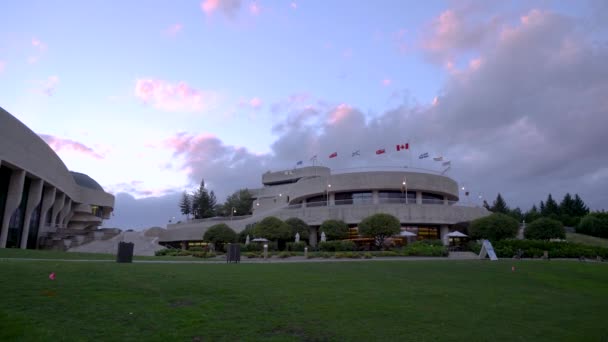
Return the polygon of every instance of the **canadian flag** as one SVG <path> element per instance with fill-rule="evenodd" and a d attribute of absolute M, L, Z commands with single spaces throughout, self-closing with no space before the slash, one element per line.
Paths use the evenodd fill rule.
<path fill-rule="evenodd" d="M 405 143 L 407 144 L 396 145 L 396 150 L 399 151 L 404 150 L 408 150 L 409 148 L 409 143 Z"/>
<path fill-rule="evenodd" d="M 380 149 L 376 151 L 377 156 L 378 155 L 383 154 L 385 153 L 385 149 Z"/>
<path fill-rule="evenodd" d="M 333 152 L 333 153 L 329 155 L 329 158 L 333 158 L 337 157 L 337 152 Z"/>

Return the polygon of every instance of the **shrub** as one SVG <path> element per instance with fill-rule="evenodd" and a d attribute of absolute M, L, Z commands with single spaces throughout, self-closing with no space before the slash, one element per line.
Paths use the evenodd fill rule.
<path fill-rule="evenodd" d="M 263 245 L 261 244 L 255 243 L 251 243 L 246 245 L 245 244 L 241 244 L 241 249 L 247 252 L 256 252 L 263 251 Z"/>
<path fill-rule="evenodd" d="M 580 221 L 575 231 L 578 233 L 604 238 L 608 238 L 608 213 L 599 212 L 595 212 L 585 215 Z"/>
<path fill-rule="evenodd" d="M 291 255 L 292 257 L 291 253 L 284 251 L 279 253 L 278 252 L 278 257 L 281 258 L 289 258 Z"/>
<path fill-rule="evenodd" d="M 309 238 L 309 231 L 310 229 L 308 225 L 302 220 L 298 218 L 290 218 L 284 221 L 290 227 L 292 236 L 295 238 L 296 233 L 299 233 L 300 237 L 300 239 L 304 239 L 305 240 Z"/>
<path fill-rule="evenodd" d="M 539 240 L 548 240 L 554 238 L 558 238 L 565 239 L 565 232 L 564 227 L 561 222 L 548 218 L 540 218 L 529 224 L 525 229 L 524 233 L 526 239 Z"/>
<path fill-rule="evenodd" d="M 237 234 L 227 225 L 222 223 L 222 224 L 213 225 L 204 233 L 203 240 L 208 242 L 212 242 L 218 249 L 222 250 L 225 243 L 229 243 L 237 241 Z"/>
<path fill-rule="evenodd" d="M 443 247 L 444 245 L 442 241 L 443 240 L 437 239 L 432 240 L 428 239 L 430 240 L 422 240 L 414 242 L 414 244 L 419 244 L 432 246 Z"/>
<path fill-rule="evenodd" d="M 299 242 L 291 242 L 287 243 L 287 250 L 290 251 L 296 251 L 303 252 L 305 247 L 306 247 L 306 243 L 301 241 Z"/>
<path fill-rule="evenodd" d="M 568 242 L 539 240 L 503 240 L 492 244 L 496 254 L 499 258 L 511 258 L 516 255 L 519 251 L 523 252 L 522 257 L 531 258 L 539 257 L 543 256 L 544 251 L 548 251 L 549 257 L 554 258 L 577 258 L 581 257 L 592 258 L 599 256 L 603 258 L 608 258 L 608 248 L 603 247 L 591 246 Z"/>
<path fill-rule="evenodd" d="M 494 213 L 490 215 L 482 218 L 480 218 L 472 221 L 469 227 L 469 232 L 472 239 L 487 239 L 493 241 L 498 241 L 504 239 L 516 237 L 519 227 L 519 223 L 513 218 L 501 213 Z"/>
<path fill-rule="evenodd" d="M 254 230 L 255 236 L 268 239 L 269 240 L 287 240 L 291 239 L 291 229 L 286 223 L 279 219 L 270 215 L 259 222 L 255 225 Z"/>
<path fill-rule="evenodd" d="M 367 237 L 371 237 L 375 239 L 375 243 L 377 247 L 382 248 L 385 240 L 387 238 L 397 234 L 400 232 L 400 223 L 398 219 L 390 214 L 379 213 L 368 217 L 361 221 L 359 225 L 359 233 Z"/>
<path fill-rule="evenodd" d="M 423 240 L 411 244 L 405 247 L 401 252 L 402 255 L 407 256 L 433 256 L 437 257 L 444 256 L 448 256 L 449 253 L 446 246 L 443 246 L 443 244 L 427 243 Z"/>
<path fill-rule="evenodd" d="M 373 257 L 371 253 L 367 252 L 368 253 L 364 253 L 363 257 L 366 259 L 371 259 Z"/>
<path fill-rule="evenodd" d="M 207 250 L 203 247 L 192 247 L 188 249 L 189 251 L 194 252 L 203 252 Z"/>
<path fill-rule="evenodd" d="M 163 256 L 167 255 L 173 251 L 173 249 L 164 248 L 164 249 L 159 250 L 155 251 L 155 256 Z"/>
<path fill-rule="evenodd" d="M 340 240 L 348 238 L 349 231 L 348 226 L 345 222 L 338 220 L 325 220 L 321 225 L 319 229 L 320 232 L 324 232 L 328 240 Z"/>
<path fill-rule="evenodd" d="M 254 236 L 254 228 L 255 224 L 248 224 L 245 229 L 238 233 L 238 241 L 245 244 L 247 235 L 249 235 L 251 240 Z"/>
<path fill-rule="evenodd" d="M 263 255 L 258 254 L 260 253 L 252 252 L 246 252 L 244 255 L 248 258 L 254 258 L 263 257 Z"/>
<path fill-rule="evenodd" d="M 357 249 L 356 245 L 353 241 L 347 240 L 343 240 L 339 241 L 332 241 L 320 242 L 319 245 L 319 250 L 328 252 L 345 251 L 353 251 Z"/>

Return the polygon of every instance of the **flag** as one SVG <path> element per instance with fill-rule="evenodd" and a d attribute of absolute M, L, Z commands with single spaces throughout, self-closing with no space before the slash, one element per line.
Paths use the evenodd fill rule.
<path fill-rule="evenodd" d="M 296 166 L 302 165 L 303 163 L 303 161 L 298 161 L 296 164 Z"/>
<path fill-rule="evenodd" d="M 451 161 L 445 161 L 447 162 L 443 162 L 442 165 L 443 166 L 450 166 L 451 165 Z"/>
<path fill-rule="evenodd" d="M 317 159 L 317 155 L 314 155 L 311 159 L 310 157 L 310 161 L 316 161 Z"/>
<path fill-rule="evenodd" d="M 385 153 L 385 149 L 380 149 L 376 151 L 377 156 L 378 155 L 383 154 Z"/>
<path fill-rule="evenodd" d="M 337 155 L 337 152 L 333 152 L 333 153 L 329 155 L 329 158 L 333 158 L 337 157 L 338 153 Z"/>
<path fill-rule="evenodd" d="M 352 157 L 356 156 L 360 156 L 360 150 L 356 150 L 358 151 L 354 151 L 352 154 Z"/>
<path fill-rule="evenodd" d="M 451 169 L 451 168 L 449 165 L 446 169 L 441 172 L 441 175 L 445 174 L 445 173 Z"/>
<path fill-rule="evenodd" d="M 429 158 L 427 157 L 429 157 L 429 153 L 428 152 L 424 152 L 426 153 L 420 154 L 419 159 Z"/>
<path fill-rule="evenodd" d="M 441 156 L 437 156 L 439 157 L 434 157 L 433 160 L 436 161 L 443 161 L 443 157 Z"/>
<path fill-rule="evenodd" d="M 405 143 L 407 144 L 396 145 L 396 150 L 399 151 L 404 150 L 408 150 L 409 148 L 409 143 Z"/>

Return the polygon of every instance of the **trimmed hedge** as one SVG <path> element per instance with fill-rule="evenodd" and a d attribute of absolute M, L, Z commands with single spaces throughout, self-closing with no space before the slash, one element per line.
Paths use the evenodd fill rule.
<path fill-rule="evenodd" d="M 502 240 L 492 244 L 496 255 L 500 258 L 511 258 L 518 254 L 519 249 L 523 253 L 521 257 L 528 258 L 535 258 L 542 257 L 546 250 L 550 258 L 577 258 L 581 257 L 590 258 L 596 258 L 598 255 L 604 259 L 608 258 L 608 248 L 603 247 L 591 246 L 568 242 L 563 242 L 540 240 Z M 470 243 L 469 246 L 474 253 L 480 253 L 481 245 L 477 243 Z"/>
<path fill-rule="evenodd" d="M 578 233 L 604 238 L 608 238 L 608 213 L 600 212 L 595 212 L 587 215 L 581 219 L 575 231 Z"/>
<path fill-rule="evenodd" d="M 519 225 L 518 221 L 511 217 L 500 213 L 493 213 L 493 214 L 472 221 L 469 227 L 469 232 L 472 239 L 487 239 L 493 241 L 492 242 L 515 237 L 519 229 Z"/>
<path fill-rule="evenodd" d="M 322 251 L 328 252 L 345 251 L 355 251 L 357 248 L 356 244 L 352 241 L 348 240 L 342 240 L 340 241 L 332 241 L 320 242 L 319 245 L 319 250 Z"/>
<path fill-rule="evenodd" d="M 565 239 L 565 230 L 563 224 L 559 221 L 548 218 L 540 218 L 531 223 L 526 227 L 524 231 L 524 235 L 526 239 L 535 240 L 548 240 L 554 238 L 558 238 Z"/>
<path fill-rule="evenodd" d="M 286 249 L 289 251 L 294 251 L 303 252 L 305 247 L 308 245 L 305 242 L 301 241 L 299 242 L 290 242 L 286 244 Z"/>

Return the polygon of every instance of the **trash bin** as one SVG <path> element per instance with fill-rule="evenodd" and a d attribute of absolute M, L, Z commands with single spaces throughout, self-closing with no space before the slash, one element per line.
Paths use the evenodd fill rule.
<path fill-rule="evenodd" d="M 129 242 L 119 242 L 118 247 L 117 258 L 116 262 L 119 263 L 131 263 L 133 258 L 133 254 L 134 244 Z"/>
<path fill-rule="evenodd" d="M 228 244 L 227 252 L 227 263 L 239 263 L 240 261 L 240 244 Z"/>

